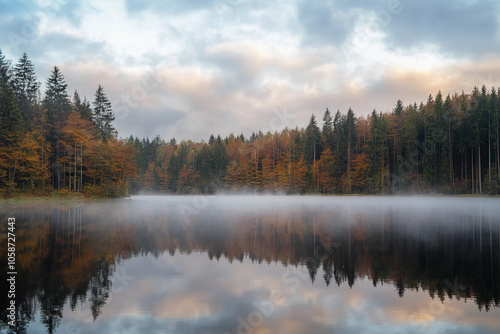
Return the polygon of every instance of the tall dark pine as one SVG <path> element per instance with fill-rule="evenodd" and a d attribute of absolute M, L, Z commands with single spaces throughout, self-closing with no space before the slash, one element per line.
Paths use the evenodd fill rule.
<path fill-rule="evenodd" d="M 330 112 L 327 108 L 324 114 L 323 118 L 322 139 L 323 149 L 330 148 L 333 152 L 335 146 L 333 132 L 333 120 L 332 116 Z"/>
<path fill-rule="evenodd" d="M 36 106 L 39 89 L 41 84 L 37 80 L 34 66 L 26 53 L 23 54 L 14 68 L 12 82 L 12 86 L 24 120 L 29 128 L 33 121 L 34 109 Z"/>
<path fill-rule="evenodd" d="M 351 193 L 351 162 L 353 154 L 353 150 L 355 146 L 356 142 L 356 118 L 352 109 L 349 107 L 346 119 L 346 123 L 347 145 L 347 168 L 348 188 L 348 192 Z"/>
<path fill-rule="evenodd" d="M 64 77 L 57 66 L 55 66 L 49 78 L 46 83 L 46 89 L 43 104 L 47 113 L 47 119 L 50 127 L 49 136 L 49 141 L 53 149 L 52 154 L 53 154 L 52 161 L 54 161 L 53 168 L 53 175 L 52 184 L 55 189 L 60 189 L 62 185 L 64 176 L 62 168 L 59 162 L 62 152 L 60 148 L 59 141 L 62 131 L 63 123 L 69 114 L 71 107 L 67 91 L 67 85 Z"/>
<path fill-rule="evenodd" d="M 17 163 L 12 163 L 13 157 L 10 152 L 11 152 L 19 141 L 24 129 L 24 123 L 11 87 L 9 84 L 7 75 L 0 77 L 0 186 L 4 186 L 8 189 L 11 189 L 15 187 L 15 180 L 17 165 Z M 10 159 L 11 163 L 4 164 Z"/>
<path fill-rule="evenodd" d="M 10 135 L 16 136 L 23 131 L 23 123 L 18 106 L 15 99 L 10 82 L 10 61 L 6 60 L 0 49 L 0 137 L 3 138 L 0 143 L 1 144 L 5 144 L 3 140 Z"/>
<path fill-rule="evenodd" d="M 18 105 L 11 87 L 4 79 L 0 79 L 0 145 L 4 145 L 6 138 L 10 137 L 11 139 L 16 138 L 23 132 L 24 128 L 24 124 Z"/>
<path fill-rule="evenodd" d="M 384 179 L 386 167 L 385 162 L 385 157 L 387 153 L 385 142 L 386 142 L 387 126 L 387 121 L 382 113 L 378 114 L 374 109 L 371 116 L 371 139 L 368 144 L 368 149 L 367 151 L 370 162 L 371 161 L 369 173 L 369 191 L 374 192 L 383 192 L 385 187 L 385 181 Z"/>
<path fill-rule="evenodd" d="M 346 134 L 344 130 L 345 126 L 346 119 L 345 115 L 342 115 L 338 109 L 333 120 L 333 128 L 334 154 L 333 171 L 335 187 L 336 192 L 342 192 L 341 180 L 344 173 L 347 165 L 346 156 L 347 151 L 346 148 Z"/>
<path fill-rule="evenodd" d="M 1 50 L 0 48 L 0 80 L 1 82 L 8 83 L 10 80 L 9 72 L 10 66 L 10 61 L 6 59 Z"/>
<path fill-rule="evenodd" d="M 398 99 L 395 107 L 393 110 L 393 112 L 394 114 L 399 116 L 402 112 L 404 108 L 403 103 L 400 99 Z"/>
<path fill-rule="evenodd" d="M 44 102 L 44 106 L 47 110 L 47 114 L 49 123 L 54 124 L 61 122 L 66 118 L 70 110 L 71 110 L 69 97 L 67 91 L 67 85 L 64 76 L 60 71 L 58 67 L 54 66 L 50 76 L 46 83 L 47 89 L 46 87 Z"/>
<path fill-rule="evenodd" d="M 93 103 L 93 113 L 92 118 L 97 127 L 99 131 L 100 138 L 105 141 L 111 138 L 115 135 L 116 131 L 111 123 L 115 120 L 112 110 L 112 106 L 105 93 L 103 87 L 99 84 L 98 88 L 95 94 L 95 100 Z"/>
<path fill-rule="evenodd" d="M 321 135 L 315 119 L 315 115 L 313 114 L 310 119 L 308 126 L 306 127 L 305 138 L 305 159 L 307 163 L 312 164 L 319 159 L 320 149 L 320 141 Z"/>

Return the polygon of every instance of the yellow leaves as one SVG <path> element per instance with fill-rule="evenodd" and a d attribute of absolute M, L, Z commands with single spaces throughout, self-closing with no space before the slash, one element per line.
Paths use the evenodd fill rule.
<path fill-rule="evenodd" d="M 200 173 L 191 166 L 185 164 L 179 173 L 178 190 L 182 193 L 189 193 L 194 191 L 197 187 L 198 181 L 200 177 Z"/>
<path fill-rule="evenodd" d="M 314 171 L 316 181 L 319 187 L 320 193 L 334 193 L 333 164 L 333 160 L 334 162 L 333 154 L 329 148 L 326 148 L 321 154 L 319 161 L 317 161 L 315 170 Z"/>
<path fill-rule="evenodd" d="M 365 188 L 367 181 L 367 176 L 369 164 L 368 158 L 363 151 L 361 154 L 356 154 L 355 158 L 352 163 L 353 169 L 351 176 L 352 187 L 361 191 Z"/>
<path fill-rule="evenodd" d="M 303 157 L 301 156 L 300 160 L 294 164 L 294 180 L 295 190 L 301 193 L 304 193 L 306 188 L 306 174 L 308 170 Z"/>

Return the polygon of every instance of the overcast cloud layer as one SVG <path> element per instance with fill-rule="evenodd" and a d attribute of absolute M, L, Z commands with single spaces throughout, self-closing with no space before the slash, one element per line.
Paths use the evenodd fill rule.
<path fill-rule="evenodd" d="M 108 1 L 96 0 L 47 0 L 19 2 L 0 0 L 0 49 L 14 62 L 26 51 L 35 64 L 39 80 L 45 82 L 53 65 L 58 65 L 66 78 L 70 94 L 76 89 L 91 100 L 99 83 L 103 85 L 113 105 L 116 116 L 115 126 L 123 138 L 132 134 L 142 137 L 160 135 L 165 138 L 205 140 L 213 133 L 226 136 L 230 133 L 250 135 L 252 131 L 280 130 L 285 127 L 305 126 L 312 112 L 320 119 L 325 109 L 344 112 L 351 106 L 358 116 L 368 115 L 375 108 L 380 111 L 390 111 L 398 98 L 406 104 L 423 101 L 440 90 L 445 94 L 471 90 L 475 86 L 498 87 L 500 80 L 499 2 L 494 0 L 418 1 L 414 0 L 288 1 L 235 0 L 155 1 L 123 0 Z"/>

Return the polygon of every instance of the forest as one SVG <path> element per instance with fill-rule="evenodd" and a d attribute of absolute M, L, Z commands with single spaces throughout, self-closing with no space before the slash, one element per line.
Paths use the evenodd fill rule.
<path fill-rule="evenodd" d="M 286 128 L 279 132 L 255 132 L 249 137 L 231 134 L 225 137 L 211 135 L 207 142 L 165 140 L 160 137 L 120 139 L 112 124 L 114 119 L 112 106 L 102 86 L 98 84 L 93 103 L 79 96 L 78 91 L 69 97 L 64 77 L 57 66 L 53 68 L 42 97 L 33 64 L 25 53 L 14 66 L 0 52 L 0 194 L 5 197 L 18 194 L 81 193 L 86 196 L 118 197 L 138 193 L 164 193 L 175 194 L 232 192 L 241 191 L 296 194 L 371 194 L 424 193 L 497 195 L 500 190 L 500 88 L 474 87 L 471 92 L 444 96 L 440 91 L 428 97 L 426 102 L 407 104 L 398 99 L 390 112 L 373 111 L 367 117 L 358 117 L 350 107 L 346 113 L 325 109 L 320 126 L 313 112 L 306 127 Z"/>
<path fill-rule="evenodd" d="M 95 93 L 95 100 L 91 103 L 75 91 L 71 99 L 68 94 L 65 77 L 55 65 L 46 83 L 46 89 L 42 97 L 40 91 L 41 84 L 37 79 L 33 64 L 25 52 L 13 67 L 0 50 L 0 194 L 6 197 L 20 194 L 35 195 L 44 195 L 56 192 L 63 196 L 73 193 L 82 193 L 87 196 L 110 197 L 119 197 L 127 193 L 129 179 L 136 175 L 134 161 L 134 148 L 125 141 L 117 139 L 117 133 L 112 124 L 114 118 L 111 104 L 107 97 L 103 87 L 99 85 Z"/>
<path fill-rule="evenodd" d="M 167 143 L 159 137 L 149 140 L 130 137 L 129 142 L 136 150 L 137 176 L 131 185 L 135 191 L 178 193 L 205 193 L 241 191 L 276 193 L 359 194 L 433 193 L 452 194 L 498 194 L 500 190 L 500 152 L 499 137 L 500 94 L 494 88 L 490 91 L 484 86 L 480 89 L 475 87 L 472 92 L 443 96 L 439 91 L 434 98 L 431 94 L 425 103 L 405 105 L 398 99 L 392 112 L 384 113 L 374 110 L 368 117 L 357 117 L 351 108 L 344 115 L 338 110 L 334 115 L 327 108 L 323 115 L 321 129 L 313 113 L 306 128 L 285 129 L 280 132 L 254 133 L 248 138 L 231 134 L 225 138 L 211 136 L 207 142 L 182 141 L 178 145 L 173 138 Z"/>

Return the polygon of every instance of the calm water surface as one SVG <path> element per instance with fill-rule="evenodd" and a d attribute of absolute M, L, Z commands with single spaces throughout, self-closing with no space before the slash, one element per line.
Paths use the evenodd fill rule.
<path fill-rule="evenodd" d="M 17 277 L 16 284 L 17 328 L 7 327 L 7 284 L 0 285 L 1 331 L 7 333 L 199 333 L 203 334 L 272 333 L 500 333 L 500 198 L 257 196 L 176 196 L 154 197 L 142 196 L 129 199 L 98 202 L 36 202 L 0 204 L 0 262 L 2 282 L 6 282 L 7 255 L 6 251 L 7 217 L 16 217 Z"/>

